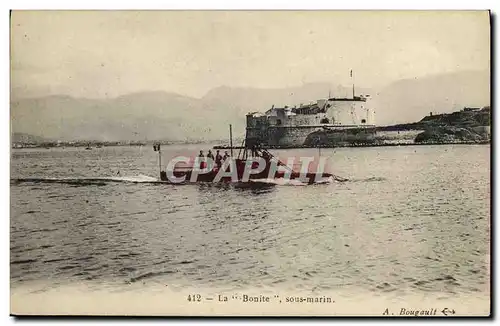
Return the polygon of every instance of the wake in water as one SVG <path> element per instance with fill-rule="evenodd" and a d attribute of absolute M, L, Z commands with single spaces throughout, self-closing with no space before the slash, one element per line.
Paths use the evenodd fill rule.
<path fill-rule="evenodd" d="M 15 184 L 24 183 L 54 183 L 78 185 L 105 185 L 111 183 L 145 183 L 156 184 L 160 183 L 169 184 L 174 184 L 168 181 L 163 181 L 156 178 L 144 175 L 139 175 L 137 176 L 125 176 L 103 177 L 61 177 L 29 178 L 15 178 L 11 179 L 11 183 Z M 272 186 L 307 186 L 309 184 L 298 179 L 292 179 L 279 178 L 275 179 L 257 179 L 249 180 L 248 184 L 251 185 L 265 185 L 264 184 Z M 313 185 L 318 184 L 330 184 L 336 182 L 345 182 L 350 180 L 341 177 L 333 176 L 332 177 L 324 178 L 313 183 Z M 195 184 L 200 184 L 196 183 L 185 182 L 178 185 Z M 238 182 L 237 185 L 242 184 L 242 182 Z M 364 180 L 368 182 L 372 180 Z"/>
<path fill-rule="evenodd" d="M 367 177 L 369 178 L 361 179 L 352 179 L 348 181 L 355 182 L 375 182 L 384 181 L 388 179 L 381 177 Z"/>
<path fill-rule="evenodd" d="M 19 178 L 11 179 L 11 182 L 16 183 L 52 183 L 75 184 L 87 185 L 98 184 L 96 185 L 106 184 L 112 182 L 137 183 L 165 183 L 156 178 L 152 177 L 143 175 L 137 175 L 139 176 L 107 177 L 66 177 L 44 178 Z"/>
<path fill-rule="evenodd" d="M 306 182 L 304 182 L 299 179 L 293 179 L 278 178 L 274 179 L 259 179 L 249 180 L 253 183 L 257 183 L 272 184 L 282 186 L 304 186 L 311 185 Z M 344 182 L 349 180 L 347 179 L 334 176 L 326 177 L 314 182 L 313 185 L 322 184 L 330 184 L 336 182 Z"/>

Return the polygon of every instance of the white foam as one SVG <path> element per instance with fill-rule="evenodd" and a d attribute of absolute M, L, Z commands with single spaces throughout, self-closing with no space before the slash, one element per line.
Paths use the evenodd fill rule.
<path fill-rule="evenodd" d="M 157 178 L 152 177 L 144 175 L 139 175 L 137 176 L 133 176 L 113 177 L 101 177 L 95 179 L 114 181 L 133 182 L 139 183 L 142 182 L 155 182 L 160 180 Z"/>
<path fill-rule="evenodd" d="M 162 182 L 157 178 L 144 175 L 138 175 L 136 176 L 124 176 L 102 177 L 55 177 L 33 178 L 21 178 L 16 180 L 20 181 L 47 182 L 86 182 L 101 181 L 124 182 L 143 183 Z"/>
<path fill-rule="evenodd" d="M 98 181 L 125 182 L 138 183 L 149 183 L 164 182 L 157 178 L 145 175 L 138 175 L 136 176 L 124 176 L 102 177 L 56 177 L 36 178 L 16 179 L 20 181 L 30 181 L 41 182 L 45 181 L 50 182 L 82 182 L 89 181 L 87 182 Z M 263 178 L 261 179 L 250 179 L 249 182 L 254 183 L 260 183 L 277 185 L 300 186 L 305 186 L 310 184 L 299 179 L 277 178 L 275 179 Z M 341 182 L 346 180 L 340 180 L 332 176 L 330 177 L 326 177 L 314 182 L 314 184 L 328 184 L 337 181 Z"/>
<path fill-rule="evenodd" d="M 280 178 L 272 179 L 266 178 L 268 179 L 253 179 L 249 180 L 250 182 L 259 183 L 263 183 L 279 185 L 284 186 L 284 185 L 293 186 L 305 186 L 309 184 L 298 179 L 294 179 Z M 314 183 L 327 183 L 330 181 L 326 180 L 321 180 L 319 181 Z"/>

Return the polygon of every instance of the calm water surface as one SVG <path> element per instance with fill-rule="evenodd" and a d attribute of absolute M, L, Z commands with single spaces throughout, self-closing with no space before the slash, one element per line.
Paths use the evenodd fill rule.
<path fill-rule="evenodd" d="M 273 287 L 290 290 L 329 290 L 410 293 L 418 292 L 489 295 L 490 197 L 490 146 L 450 146 L 389 147 L 322 150 L 322 155 L 334 157 L 334 174 L 349 178 L 348 182 L 306 186 L 279 185 L 260 189 L 239 189 L 229 186 L 191 185 L 180 186 L 146 182 L 127 182 L 157 176 L 158 165 L 156 153 L 149 147 L 114 147 L 88 150 L 71 148 L 61 149 L 25 149 L 12 151 L 10 247 L 11 285 L 14 289 L 37 282 L 49 289 L 79 281 L 124 290 L 135 284 L 244 288 Z M 164 160 L 179 154 L 196 154 L 200 148 L 196 146 L 182 147 L 164 146 Z M 317 150 L 272 151 L 279 155 L 317 155 Z"/>

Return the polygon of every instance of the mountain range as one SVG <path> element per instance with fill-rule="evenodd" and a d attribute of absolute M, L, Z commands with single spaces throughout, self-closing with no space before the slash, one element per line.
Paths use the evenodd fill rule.
<path fill-rule="evenodd" d="M 312 83 L 296 87 L 277 89 L 237 88 L 223 86 L 212 89 L 203 98 L 195 98 L 161 91 L 133 93 L 110 99 L 98 99 L 78 98 L 62 95 L 31 98 L 11 99 L 11 132 L 54 140 L 90 140 L 109 141 L 132 140 L 159 140 L 188 141 L 224 139 L 228 137 L 228 125 L 233 124 L 233 137 L 243 137 L 245 130 L 245 116 L 248 112 L 265 111 L 272 106 L 296 105 L 331 96 L 342 97 L 351 94 L 352 88 L 328 83 Z M 446 113 L 458 110 L 466 106 L 480 107 L 490 105 L 490 76 L 488 71 L 464 71 L 396 81 L 381 89 L 357 88 L 356 94 L 370 94 L 375 108 L 377 125 L 385 125 L 417 121 L 431 112 L 438 113 Z"/>

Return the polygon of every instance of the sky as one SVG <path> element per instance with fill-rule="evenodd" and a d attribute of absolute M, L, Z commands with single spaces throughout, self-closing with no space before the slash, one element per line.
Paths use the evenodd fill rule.
<path fill-rule="evenodd" d="M 361 87 L 378 88 L 400 79 L 419 77 L 434 74 L 468 70 L 490 70 L 489 16 L 487 11 L 427 11 L 411 12 L 389 11 L 109 11 L 13 11 L 11 17 L 11 97 L 15 98 L 52 95 L 57 94 L 91 98 L 110 98 L 129 93 L 145 91 L 166 91 L 194 97 L 203 97 L 209 90 L 219 86 L 269 88 L 281 88 L 299 86 L 305 83 L 323 82 L 350 85 L 350 69 L 354 70 L 354 82 Z"/>

